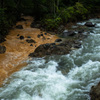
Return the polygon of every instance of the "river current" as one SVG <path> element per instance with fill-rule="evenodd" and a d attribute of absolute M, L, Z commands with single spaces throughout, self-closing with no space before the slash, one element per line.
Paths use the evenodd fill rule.
<path fill-rule="evenodd" d="M 71 51 L 70 54 L 57 56 L 52 56 L 41 58 L 33 58 L 30 62 L 30 60 L 26 62 L 30 63 L 25 67 L 19 71 L 13 74 L 10 78 L 6 80 L 7 82 L 4 86 L 0 88 L 0 100 L 90 100 L 89 94 L 91 87 L 92 86 L 97 84 L 100 80 L 100 19 L 92 19 L 88 21 L 90 21 L 94 23 L 96 23 L 96 27 L 89 28 L 91 31 L 88 37 L 83 41 L 82 42 L 82 46 L 80 49 Z M 63 75 L 60 69 L 66 70 L 68 72 L 67 73 Z M 85 23 L 83 22 L 81 23 L 77 23 L 77 25 L 82 25 Z"/>

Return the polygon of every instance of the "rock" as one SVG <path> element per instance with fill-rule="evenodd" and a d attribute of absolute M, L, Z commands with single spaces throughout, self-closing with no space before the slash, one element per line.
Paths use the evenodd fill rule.
<path fill-rule="evenodd" d="M 33 46 L 33 44 L 30 44 L 30 46 Z"/>
<path fill-rule="evenodd" d="M 72 31 L 64 30 L 62 36 L 62 37 L 73 36 L 76 34 L 75 31 Z"/>
<path fill-rule="evenodd" d="M 37 37 L 40 38 L 40 35 L 38 33 Z"/>
<path fill-rule="evenodd" d="M 36 43 L 36 41 L 32 39 L 27 39 L 26 42 L 31 43 Z"/>
<path fill-rule="evenodd" d="M 27 36 L 27 38 L 31 38 L 31 36 Z"/>
<path fill-rule="evenodd" d="M 43 36 L 43 34 L 40 34 L 40 36 Z"/>
<path fill-rule="evenodd" d="M 0 54 L 2 54 L 6 52 L 6 47 L 5 46 L 1 46 L 0 44 Z"/>
<path fill-rule="evenodd" d="M 85 31 L 82 29 L 77 32 L 79 33 L 83 33 Z"/>
<path fill-rule="evenodd" d="M 36 48 L 34 52 L 29 54 L 30 57 L 42 57 L 48 55 L 59 55 L 66 54 L 70 51 L 69 50 L 67 47 L 63 46 L 59 46 L 54 43 L 48 43 L 41 45 Z"/>
<path fill-rule="evenodd" d="M 81 44 L 74 44 L 74 48 L 78 48 L 76 49 L 81 48 Z"/>
<path fill-rule="evenodd" d="M 43 33 L 46 35 L 47 35 L 47 33 Z"/>
<path fill-rule="evenodd" d="M 23 29 L 23 26 L 21 25 L 17 25 L 16 28 L 19 29 Z"/>
<path fill-rule="evenodd" d="M 20 36 L 20 40 L 24 39 L 24 36 Z"/>
<path fill-rule="evenodd" d="M 41 26 L 42 25 L 38 23 L 33 21 L 30 26 L 32 28 L 40 28 Z"/>
<path fill-rule="evenodd" d="M 87 22 L 86 21 L 85 26 L 90 27 L 95 27 L 96 24 L 94 24 L 91 22 Z"/>
<path fill-rule="evenodd" d="M 96 86 L 92 86 L 91 88 L 90 95 L 91 99 L 89 100 L 100 100 L 100 81 Z"/>
<path fill-rule="evenodd" d="M 55 42 L 61 42 L 63 40 L 61 39 L 56 39 Z"/>
<path fill-rule="evenodd" d="M 19 36 L 19 35 L 20 34 L 16 35 Z"/>

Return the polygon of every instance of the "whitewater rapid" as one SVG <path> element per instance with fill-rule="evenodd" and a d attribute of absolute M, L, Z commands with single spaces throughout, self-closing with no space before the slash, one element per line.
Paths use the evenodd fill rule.
<path fill-rule="evenodd" d="M 56 56 L 52 56 L 45 58 L 33 58 L 30 62 L 30 59 L 28 62 L 29 64 L 21 70 L 13 74 L 10 78 L 6 80 L 8 82 L 3 86 L 5 87 L 0 88 L 0 100 L 90 100 L 89 94 L 91 87 L 92 86 L 97 84 L 100 80 L 100 19 L 91 19 L 92 22 L 97 24 L 95 28 L 90 28 L 88 29 L 92 30 L 89 36 L 83 41 L 82 42 L 82 48 L 81 48 L 77 50 L 73 50 L 70 54 L 66 55 Z M 61 70 L 58 69 L 62 69 L 67 71 L 67 73 L 63 75 Z M 78 23 L 77 25 L 83 25 L 84 23 L 83 21 L 82 23 Z"/>

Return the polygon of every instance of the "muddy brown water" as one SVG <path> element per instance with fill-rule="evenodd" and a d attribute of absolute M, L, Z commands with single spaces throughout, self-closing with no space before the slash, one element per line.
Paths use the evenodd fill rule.
<path fill-rule="evenodd" d="M 6 53 L 2 54 L 0 54 L 0 85 L 1 87 L 5 79 L 13 73 L 19 70 L 24 66 L 27 65 L 26 60 L 29 59 L 28 55 L 36 49 L 39 45 L 47 43 L 53 43 L 58 37 L 54 35 L 50 35 L 48 32 L 46 36 L 44 33 L 46 32 L 42 32 L 44 35 L 45 39 L 41 36 L 39 39 L 37 36 L 38 34 L 42 34 L 41 33 L 40 29 L 32 28 L 31 29 L 30 25 L 33 20 L 33 18 L 29 16 L 24 16 L 22 17 L 26 19 L 26 21 L 21 21 L 16 23 L 16 25 L 22 25 L 23 27 L 23 29 L 16 29 L 14 25 L 13 27 L 14 28 L 10 30 L 9 35 L 7 35 L 6 40 L 6 41 L 0 44 L 6 46 Z M 28 36 L 32 37 L 30 38 L 36 41 L 36 43 L 28 43 L 26 42 L 27 36 Z M 20 36 L 24 36 L 24 39 L 22 40 L 19 39 Z M 32 44 L 34 46 L 29 46 Z M 19 36 L 16 35 L 20 34 L 19 35 Z"/>

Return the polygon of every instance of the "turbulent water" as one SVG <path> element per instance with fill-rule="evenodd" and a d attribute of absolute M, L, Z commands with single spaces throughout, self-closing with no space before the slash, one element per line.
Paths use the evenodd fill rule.
<path fill-rule="evenodd" d="M 68 55 L 56 56 L 52 56 L 44 58 L 35 58 L 29 62 L 28 66 L 27 66 L 20 71 L 15 73 L 7 80 L 7 84 L 4 87 L 0 88 L 0 100 L 90 100 L 89 93 L 91 86 L 96 85 L 100 80 L 100 19 L 91 19 L 90 21 L 97 24 L 95 28 L 89 28 L 89 30 L 92 30 L 90 34 L 87 39 L 85 39 L 82 43 L 82 48 L 73 51 L 69 54 Z M 80 25 L 84 24 L 84 22 L 83 23 L 79 23 L 76 25 Z M 65 73 L 62 71 L 66 71 L 67 73 L 63 75 L 62 73 Z"/>

